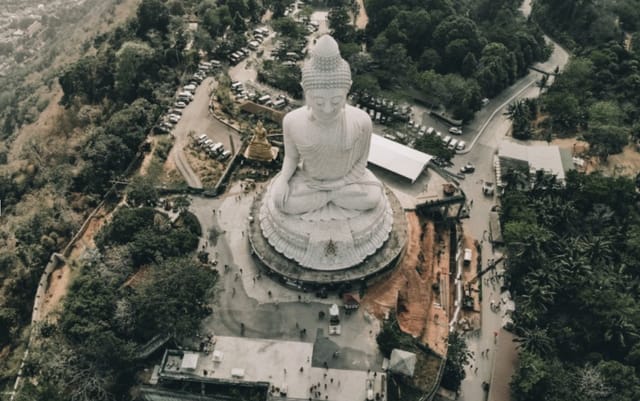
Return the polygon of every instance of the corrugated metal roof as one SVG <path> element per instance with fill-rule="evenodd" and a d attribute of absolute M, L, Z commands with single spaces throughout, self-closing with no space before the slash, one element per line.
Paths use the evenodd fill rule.
<path fill-rule="evenodd" d="M 413 183 L 420 175 L 433 156 L 429 155 L 388 139 L 376 134 L 372 135 L 368 162 L 410 179 Z"/>

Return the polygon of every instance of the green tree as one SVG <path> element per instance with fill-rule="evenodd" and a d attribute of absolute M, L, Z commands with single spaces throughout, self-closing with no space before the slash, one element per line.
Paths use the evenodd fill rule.
<path fill-rule="evenodd" d="M 619 125 L 623 123 L 624 113 L 616 102 L 609 100 L 607 101 L 598 101 L 589 106 L 587 110 L 589 125 Z"/>
<path fill-rule="evenodd" d="M 543 356 L 549 354 L 554 350 L 553 341 L 549 336 L 546 329 L 535 328 L 530 330 L 526 329 L 523 329 L 519 337 L 514 340 L 519 343 L 519 348 L 528 352 Z"/>
<path fill-rule="evenodd" d="M 441 385 L 450 390 L 455 391 L 459 390 L 462 381 L 466 376 L 464 366 L 468 364 L 472 357 L 471 353 L 468 349 L 466 342 L 457 332 L 454 332 L 449 335 L 448 343 L 447 358 L 445 364 Z"/>
<path fill-rule="evenodd" d="M 154 57 L 154 52 L 148 44 L 141 42 L 125 42 L 116 54 L 115 88 L 122 99 L 130 101 L 137 97 L 139 87 L 145 74 L 151 67 L 151 63 Z"/>
<path fill-rule="evenodd" d="M 149 30 L 153 29 L 163 33 L 167 33 L 170 17 L 169 10 L 166 4 L 161 0 L 142 0 L 136 12 L 138 27 L 138 36 L 143 37 Z"/>
<path fill-rule="evenodd" d="M 590 152 L 595 155 L 606 161 L 609 155 L 622 152 L 623 148 L 628 144 L 629 134 L 625 128 L 610 125 L 606 126 L 595 125 L 595 126 L 589 128 L 583 135 L 585 139 L 590 145 Z"/>
<path fill-rule="evenodd" d="M 145 207 L 141 208 L 119 208 L 114 214 L 111 222 L 103 227 L 96 238 L 96 244 L 99 248 L 103 248 L 111 244 L 125 244 L 131 241 L 136 233 L 140 230 L 150 227 L 154 224 L 155 211 L 152 208 Z"/>
<path fill-rule="evenodd" d="M 148 339 L 159 333 L 169 333 L 179 338 L 192 334 L 197 330 L 202 319 L 210 313 L 208 303 L 212 295 L 211 291 L 217 279 L 215 272 L 190 258 L 168 259 L 153 269 L 148 279 L 137 288 L 131 298 L 131 305 L 133 305 L 136 322 L 136 331 L 141 338 Z"/>
<path fill-rule="evenodd" d="M 152 207 L 156 206 L 159 197 L 153 181 L 150 178 L 142 176 L 137 176 L 130 184 L 127 190 L 127 197 L 130 203 L 134 206 L 145 206 Z"/>
<path fill-rule="evenodd" d="M 328 21 L 332 36 L 339 42 L 346 43 L 354 42 L 356 38 L 356 31 L 354 27 L 350 22 L 349 10 L 346 5 L 333 8 L 329 11 L 328 17 Z"/>

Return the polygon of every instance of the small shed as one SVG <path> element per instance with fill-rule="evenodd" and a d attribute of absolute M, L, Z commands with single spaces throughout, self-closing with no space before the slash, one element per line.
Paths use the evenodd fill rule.
<path fill-rule="evenodd" d="M 342 297 L 343 304 L 346 310 L 356 309 L 359 308 L 361 300 L 358 294 L 350 293 L 345 293 Z"/>
<path fill-rule="evenodd" d="M 405 375 L 409 377 L 413 377 L 417 358 L 415 354 L 410 352 L 397 349 L 393 349 L 391 354 L 389 366 L 389 370 L 392 372 Z"/>
<path fill-rule="evenodd" d="M 180 369 L 183 370 L 195 370 L 197 367 L 199 356 L 199 354 L 194 352 L 185 352 L 182 359 Z"/>

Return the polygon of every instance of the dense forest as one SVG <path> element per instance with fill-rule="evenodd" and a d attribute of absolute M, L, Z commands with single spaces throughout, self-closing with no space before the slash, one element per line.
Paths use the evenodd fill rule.
<path fill-rule="evenodd" d="M 373 94 L 381 90 L 411 92 L 413 97 L 435 107 L 442 105 L 456 117 L 466 121 L 480 108 L 482 98 L 494 96 L 525 74 L 530 63 L 547 59 L 550 52 L 537 25 L 527 22 L 518 9 L 520 1 L 509 0 L 468 2 L 445 0 L 430 0 L 423 2 L 404 0 L 366 0 L 365 5 L 369 19 L 365 32 L 361 32 L 345 22 L 349 21 L 350 2 L 332 9 L 329 18 L 332 33 L 341 43 L 342 51 L 355 73 L 354 90 L 366 91 Z M 360 43 L 366 43 L 368 54 L 360 53 Z"/>
<path fill-rule="evenodd" d="M 508 256 L 506 281 L 516 300 L 515 327 L 520 349 L 520 365 L 511 384 L 515 401 L 577 401 L 592 400 L 631 401 L 640 399 L 640 268 L 640 200 L 632 181 L 627 178 L 609 178 L 596 174 L 587 175 L 569 172 L 565 187 L 558 185 L 553 177 L 540 173 L 535 177 L 532 189 L 526 192 L 508 189 L 503 198 L 501 215 Z M 517 177 L 511 175 L 506 182 L 517 183 Z"/>
<path fill-rule="evenodd" d="M 31 355 L 24 373 L 27 378 L 36 378 L 40 385 L 34 386 L 28 380 L 17 399 L 27 401 L 60 401 L 70 399 L 92 401 L 123 399 L 135 381 L 135 373 L 142 365 L 139 355 L 145 344 L 157 335 L 171 335 L 178 339 L 196 332 L 202 319 L 212 312 L 207 302 L 212 299 L 211 290 L 217 280 L 216 272 L 201 264 L 190 255 L 197 247 L 200 227 L 194 216 L 184 211 L 177 223 L 171 224 L 168 218 L 150 208 L 119 208 L 110 224 L 104 227 L 97 237 L 98 249 L 86 256 L 64 302 L 64 307 L 57 324 L 46 323 L 36 328 L 44 340 L 31 347 Z M 138 267 L 146 266 L 138 273 Z"/>
<path fill-rule="evenodd" d="M 598 174 L 584 175 L 573 172 L 567 175 L 566 187 L 557 186 L 552 178 L 539 173 L 532 189 L 527 192 L 508 190 L 503 199 L 502 217 L 509 258 L 507 275 L 517 303 L 516 330 L 520 338 L 521 361 L 511 386 L 515 400 L 640 400 L 640 273 L 638 266 L 640 243 L 640 204 L 634 184 L 629 178 L 607 178 Z M 529 127 L 520 120 L 547 119 L 539 126 L 545 138 L 576 135 L 590 143 L 589 153 L 605 161 L 609 155 L 621 152 L 632 137 L 637 140 L 639 131 L 640 81 L 639 60 L 636 43 L 640 2 L 633 0 L 611 1 L 539 0 L 534 2 L 532 16 L 548 33 L 574 53 L 569 64 L 539 101 L 522 102 L 511 106 L 509 112 L 514 120 L 514 130 L 528 135 Z M 520 180 L 515 173 L 505 179 L 513 184 Z"/>
<path fill-rule="evenodd" d="M 609 1 L 539 0 L 534 2 L 532 14 L 534 20 L 552 36 L 574 53 L 571 62 L 542 97 L 539 103 L 540 114 L 547 119 L 540 128 L 544 137 L 576 135 L 590 143 L 590 154 L 606 161 L 608 155 L 621 152 L 630 139 L 637 140 L 640 136 L 640 60 L 638 37 L 640 1 L 633 0 Z M 538 118 L 535 112 L 531 120 Z"/>
<path fill-rule="evenodd" d="M 43 270 L 52 253 L 61 250 L 81 224 L 83 218 L 132 162 L 147 134 L 159 115 L 170 102 L 184 72 L 197 69 L 196 51 L 185 51 L 186 41 L 183 9 L 177 1 L 143 0 L 134 11 L 134 16 L 116 29 L 88 40 L 84 55 L 60 71 L 57 79 L 63 92 L 60 117 L 42 143 L 28 142 L 22 146 L 22 160 L 6 166 L 7 159 L 0 160 L 0 187 L 3 225 L 0 229 L 0 345 L 6 356 L 0 359 L 0 385 L 7 386 L 15 377 L 21 353 L 9 354 L 10 350 L 19 348 L 27 338 L 33 298 Z M 106 240 L 92 262 L 77 264 L 84 266 L 66 301 L 59 327 L 43 327 L 42 336 L 51 336 L 62 349 L 73 349 L 73 355 L 57 363 L 77 364 L 80 373 L 90 373 L 100 378 L 98 390 L 107 388 L 106 395 L 118 393 L 108 358 L 101 362 L 96 353 L 98 344 L 112 344 L 99 352 L 125 352 L 118 358 L 129 358 L 127 351 L 137 343 L 147 340 L 151 332 L 174 332 L 160 330 L 151 323 L 142 323 L 132 343 L 124 341 L 127 333 L 115 329 L 113 341 L 103 338 L 105 327 L 115 327 L 113 296 L 121 292 L 124 278 L 143 265 L 162 270 L 171 258 L 191 253 L 197 245 L 199 229 L 188 215 L 183 218 L 187 228 L 172 226 L 162 217 L 147 213 L 141 232 L 132 228 L 129 234 L 134 234 L 127 246 Z M 179 263 L 202 283 L 213 284 L 215 279 L 196 262 L 189 260 Z M 153 205 L 157 196 L 151 190 L 144 194 L 128 191 L 130 202 L 134 206 Z M 53 394 L 64 394 L 70 376 L 61 374 L 47 379 L 56 390 Z M 40 374 L 49 368 L 34 349 L 29 374 Z M 49 385 L 41 387 L 40 399 L 61 399 L 45 395 Z M 193 293 L 192 301 L 204 298 L 204 289 Z M 15 133 L 8 129 L 7 145 L 12 146 Z M 87 399 L 98 400 L 102 397 L 88 391 Z M 203 310 L 192 308 L 198 322 Z M 37 399 L 35 395 L 27 391 L 24 399 Z M 83 303 L 105 312 L 97 313 L 88 306 L 84 310 Z M 74 314 L 78 321 L 67 324 Z"/>

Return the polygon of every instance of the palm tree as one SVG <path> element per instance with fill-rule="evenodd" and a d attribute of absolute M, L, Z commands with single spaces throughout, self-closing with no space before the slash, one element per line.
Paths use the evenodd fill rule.
<path fill-rule="evenodd" d="M 604 334 L 604 338 L 605 342 L 610 344 L 612 343 L 623 348 L 626 348 L 628 340 L 632 338 L 636 340 L 640 338 L 640 332 L 633 323 L 628 320 L 626 315 L 619 314 L 621 315 L 614 316 L 610 319 L 608 327 Z"/>
<path fill-rule="evenodd" d="M 521 328 L 519 337 L 512 341 L 519 343 L 518 348 L 540 355 L 550 354 L 553 350 L 554 346 L 553 340 L 549 336 L 546 329 L 542 329 L 537 327 L 532 329 Z"/>
<path fill-rule="evenodd" d="M 503 114 L 506 116 L 512 121 L 513 121 L 519 117 L 522 117 L 527 115 L 526 109 L 525 105 L 524 100 L 517 100 L 507 105 L 507 111 Z"/>
<path fill-rule="evenodd" d="M 508 169 L 501 177 L 503 183 L 508 187 L 514 189 L 521 190 L 528 189 L 530 185 L 528 174 L 518 169 Z"/>

